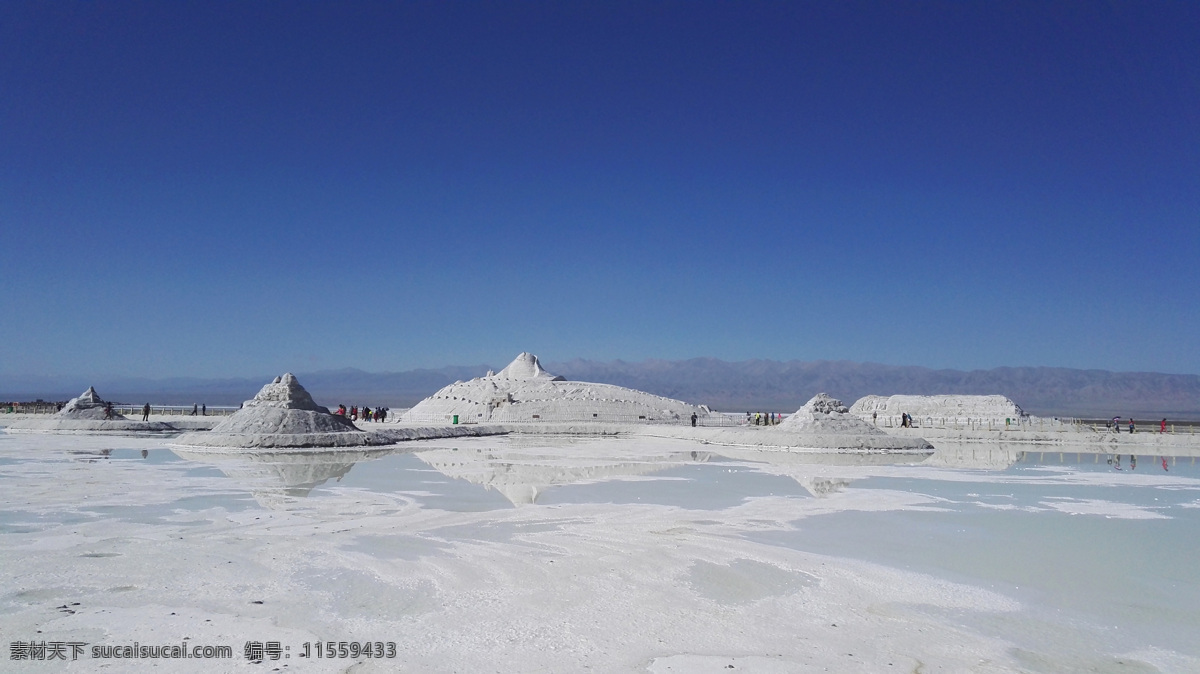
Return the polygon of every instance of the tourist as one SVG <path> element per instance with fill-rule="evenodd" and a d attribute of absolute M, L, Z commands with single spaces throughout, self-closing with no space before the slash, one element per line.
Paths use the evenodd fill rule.
<path fill-rule="evenodd" d="M 147 421 L 150 414 L 151 408 L 148 402 L 142 407 L 142 412 L 143 416 L 142 421 Z"/>
<path fill-rule="evenodd" d="M 198 404 L 194 404 L 193 406 L 193 410 L 191 412 L 191 416 L 196 416 L 198 412 Z"/>
<path fill-rule="evenodd" d="M 691 426 L 696 428 L 697 424 L 697 415 L 694 411 L 691 415 Z"/>
<path fill-rule="evenodd" d="M 352 406 L 350 412 L 350 417 L 352 421 L 357 421 L 358 417 L 358 406 Z"/>
<path fill-rule="evenodd" d="M 1132 435 L 1135 431 L 1135 423 L 1133 418 L 1130 418 L 1129 423 L 1129 431 Z"/>
<path fill-rule="evenodd" d="M 111 402 L 106 402 L 104 407 L 105 413 L 104 420 L 110 420 L 114 418 L 114 414 L 113 407 Z"/>
<path fill-rule="evenodd" d="M 202 416 L 206 416 L 206 404 L 202 404 L 201 407 L 201 414 Z"/>
<path fill-rule="evenodd" d="M 1160 423 L 1160 433 L 1165 433 L 1167 419 L 1163 418 Z"/>
<path fill-rule="evenodd" d="M 1112 421 L 1114 431 L 1118 434 L 1120 433 L 1120 416 L 1115 416 Z"/>
<path fill-rule="evenodd" d="M 877 411 L 873 411 L 872 415 L 872 419 L 873 425 L 877 425 Z"/>

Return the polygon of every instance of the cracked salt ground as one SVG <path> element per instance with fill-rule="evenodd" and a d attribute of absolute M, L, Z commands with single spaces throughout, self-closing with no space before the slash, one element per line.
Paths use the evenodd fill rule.
<path fill-rule="evenodd" d="M 29 435 L 0 445 L 0 563 L 0 632 L 104 644 L 190 640 L 239 647 L 248 637 L 297 644 L 320 640 L 396 641 L 399 657 L 390 661 L 289 661 L 287 671 L 600 671 L 1139 671 L 1200 671 L 1200 653 L 1189 637 L 1199 628 L 1200 576 L 1195 566 L 1200 473 L 1186 457 L 1172 458 L 1167 471 L 1116 472 L 1100 457 L 1040 456 L 1021 448 L 950 448 L 917 465 L 912 457 L 795 452 L 701 445 L 675 440 L 476 439 L 407 443 L 403 448 L 234 452 L 168 451 L 156 439 Z M 169 671 L 205 671 L 200 665 L 170 663 Z M 238 659 L 224 669 L 260 671 Z"/>

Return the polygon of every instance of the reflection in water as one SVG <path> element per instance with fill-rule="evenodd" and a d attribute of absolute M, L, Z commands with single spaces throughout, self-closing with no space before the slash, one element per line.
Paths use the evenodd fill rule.
<path fill-rule="evenodd" d="M 247 488 L 262 506 L 279 510 L 294 499 L 306 497 L 312 489 L 332 479 L 340 481 L 356 463 L 377 459 L 397 451 L 393 446 L 379 449 L 318 451 L 239 450 L 235 453 L 224 451 L 207 451 L 195 448 L 184 449 L 171 448 L 172 452 L 184 459 L 212 465 Z"/>
<path fill-rule="evenodd" d="M 1112 455 L 1107 458 L 1107 464 L 1119 471 L 1123 470 L 1122 465 L 1122 455 Z M 1168 457 L 1166 456 L 1158 456 L 1157 461 L 1163 471 L 1170 472 Z M 1137 469 L 1137 455 L 1130 455 L 1128 464 L 1130 472 Z M 1173 459 L 1177 461 L 1177 457 L 1169 457 Z M 1195 458 L 1191 457 L 1194 465 Z"/>
<path fill-rule="evenodd" d="M 887 466 L 917 463 L 925 457 L 920 454 L 839 453 L 798 452 L 742 447 L 722 447 L 719 451 L 720 455 L 731 459 L 759 464 L 764 472 L 792 478 L 814 496 L 820 498 L 842 491 L 853 481 L 864 476 L 861 472 L 847 469 L 875 466 Z"/>
<path fill-rule="evenodd" d="M 1033 466 L 1062 466 L 1092 464 L 1106 464 L 1116 470 L 1137 470 L 1138 455 L 1113 455 L 1111 445 L 1084 446 L 1080 445 L 1054 446 L 1029 443 L 988 443 L 940 441 L 934 454 L 924 461 L 922 465 L 961 469 L 1004 470 L 1018 465 Z M 1192 447 L 1181 446 L 1155 448 L 1156 464 L 1169 472 L 1171 465 L 1183 459 L 1194 465 L 1200 450 Z"/>
<path fill-rule="evenodd" d="M 96 462 L 102 459 L 106 459 L 110 458 L 113 450 L 111 449 L 91 450 L 70 450 L 68 453 L 76 457 L 80 461 L 89 463 Z"/>
<path fill-rule="evenodd" d="M 976 444 L 961 446 L 949 446 L 937 449 L 934 454 L 924 461 L 921 465 L 966 469 L 991 470 L 1004 470 L 1023 460 L 1026 454 L 1024 448 L 1018 449 L 1013 445 L 989 444 Z"/>
<path fill-rule="evenodd" d="M 645 475 L 692 463 L 708 462 L 709 452 L 679 451 L 631 455 L 589 455 L 587 449 L 574 448 L 568 453 L 558 453 L 548 446 L 546 451 L 537 451 L 538 445 L 522 444 L 520 450 L 489 448 L 445 448 L 416 452 L 415 456 L 444 475 L 494 489 L 515 505 L 534 504 L 540 494 L 550 487 L 583 482 L 608 480 Z M 555 446 L 563 445 L 560 439 Z"/>

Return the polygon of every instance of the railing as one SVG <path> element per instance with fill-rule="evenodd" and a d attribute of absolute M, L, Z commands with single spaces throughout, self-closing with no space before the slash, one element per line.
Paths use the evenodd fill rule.
<path fill-rule="evenodd" d="M 2 403 L 0 407 L 0 413 L 39 414 L 55 414 L 61 409 L 59 403 Z M 151 405 L 151 415 L 168 416 L 188 416 L 192 414 L 193 405 Z M 219 406 L 211 406 L 206 409 L 196 408 L 196 416 L 226 416 L 238 411 L 239 407 Z M 128 416 L 141 416 L 143 409 L 142 405 L 113 404 L 114 413 Z"/>
<path fill-rule="evenodd" d="M 166 416 L 193 416 L 193 405 L 151 405 L 151 416 L 157 415 Z M 220 406 L 211 406 L 206 409 L 196 408 L 195 416 L 228 416 L 238 411 L 240 407 Z M 142 415 L 144 408 L 140 405 L 114 405 L 114 411 L 127 416 Z"/>

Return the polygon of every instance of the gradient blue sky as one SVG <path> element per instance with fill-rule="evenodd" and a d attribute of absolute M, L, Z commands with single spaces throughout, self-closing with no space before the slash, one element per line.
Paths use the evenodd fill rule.
<path fill-rule="evenodd" d="M 1190 2 L 488 2 L 4 2 L 0 8 L 0 375 L 240 376 L 352 366 L 374 371 L 507 360 L 527 349 L 547 359 L 839 359 L 969 369 L 1022 364 L 1200 374 L 1200 3 Z"/>

